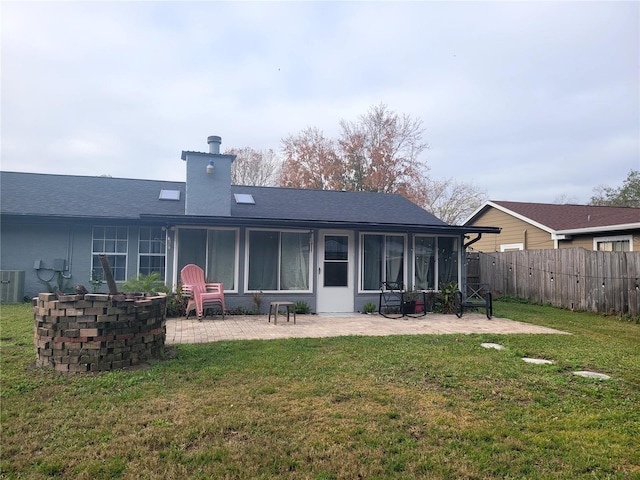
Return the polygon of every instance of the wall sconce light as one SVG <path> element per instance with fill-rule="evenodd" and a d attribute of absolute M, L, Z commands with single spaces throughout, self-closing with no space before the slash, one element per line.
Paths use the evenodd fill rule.
<path fill-rule="evenodd" d="M 206 173 L 210 175 L 213 174 L 214 170 L 214 165 L 213 160 L 210 160 L 207 166 L 206 167 Z"/>

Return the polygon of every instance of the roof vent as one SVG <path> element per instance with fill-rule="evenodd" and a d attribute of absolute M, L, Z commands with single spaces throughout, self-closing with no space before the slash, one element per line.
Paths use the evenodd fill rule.
<path fill-rule="evenodd" d="M 209 147 L 209 153 L 214 154 L 218 154 L 220 153 L 221 137 L 219 136 L 208 136 L 207 140 Z"/>

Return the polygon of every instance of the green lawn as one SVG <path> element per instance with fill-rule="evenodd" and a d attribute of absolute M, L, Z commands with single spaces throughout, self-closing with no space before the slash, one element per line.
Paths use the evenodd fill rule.
<path fill-rule="evenodd" d="M 1 478 L 171 479 L 250 478 L 332 479 L 381 478 L 605 478 L 640 479 L 640 324 L 601 316 L 526 304 L 495 302 L 495 315 L 561 329 L 574 335 L 437 335 L 222 342 L 175 347 L 165 360 L 143 369 L 71 376 L 63 376 L 34 368 L 33 325 L 30 305 L 2 306 L 0 321 L 1 371 Z M 573 376 L 573 370 L 591 370 L 611 375 L 611 380 L 601 381 Z M 555 365 L 531 365 L 520 360 L 524 356 L 555 360 Z M 504 351 L 481 348 L 482 341 L 505 345 Z"/>

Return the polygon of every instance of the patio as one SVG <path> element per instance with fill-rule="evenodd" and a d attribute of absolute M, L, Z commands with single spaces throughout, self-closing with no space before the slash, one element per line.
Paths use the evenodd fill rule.
<path fill-rule="evenodd" d="M 286 316 L 279 315 L 277 324 L 269 323 L 266 315 L 242 316 L 228 316 L 223 320 L 220 316 L 208 317 L 199 322 L 196 318 L 171 318 L 166 320 L 166 344 L 206 343 L 223 340 L 271 339 L 292 338 L 314 338 L 356 335 L 375 336 L 398 335 L 445 334 L 568 334 L 558 330 L 495 317 L 489 320 L 482 313 L 469 313 L 459 319 L 454 315 L 432 314 L 419 318 L 404 317 L 400 319 L 388 319 L 381 316 L 354 313 L 343 314 L 298 315 L 296 324 L 286 321 Z"/>

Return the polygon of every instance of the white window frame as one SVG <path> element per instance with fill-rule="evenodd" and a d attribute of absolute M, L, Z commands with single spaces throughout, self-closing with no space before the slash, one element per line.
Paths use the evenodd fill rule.
<path fill-rule="evenodd" d="M 617 236 L 597 237 L 593 237 L 593 250 L 598 252 L 598 243 L 615 242 L 620 242 L 627 241 L 629 244 L 629 251 L 633 251 L 633 235 L 621 235 Z"/>
<path fill-rule="evenodd" d="M 500 252 L 504 252 L 508 250 L 524 250 L 524 244 L 522 243 L 514 243 L 512 244 L 501 244 L 500 247 Z"/>
<path fill-rule="evenodd" d="M 166 278 L 167 264 L 166 232 L 162 227 L 146 226 L 141 226 L 138 230 L 138 248 L 137 269 L 138 275 L 143 275 L 140 270 L 141 268 L 141 257 L 160 257 L 164 258 L 164 274 L 161 280 L 165 282 Z M 161 235 L 163 238 L 154 239 L 151 241 L 159 241 L 163 248 L 161 253 L 141 253 L 140 250 L 141 243 L 143 240 L 141 238 L 141 230 L 146 228 L 147 229 L 155 229 L 159 230 Z M 144 240 L 145 242 L 148 240 Z"/>
<path fill-rule="evenodd" d="M 116 282 L 123 283 L 127 281 L 128 277 L 128 262 L 129 258 L 128 251 L 130 235 L 129 227 L 109 225 L 104 226 L 100 225 L 92 226 L 91 245 L 91 261 L 90 263 L 91 267 L 90 274 L 92 277 L 94 269 L 94 257 L 103 254 L 107 255 L 109 257 L 124 257 L 125 261 L 124 274 L 124 279 L 118 279 L 116 274 L 113 275 Z M 95 233 L 96 227 L 105 230 L 111 228 L 120 229 L 124 229 L 126 232 L 126 252 L 107 252 L 102 249 L 102 251 L 94 251 L 94 241 L 96 240 Z M 101 238 L 103 242 L 107 240 L 106 236 Z"/>
<path fill-rule="evenodd" d="M 403 237 L 403 249 L 404 247 L 403 256 L 403 284 L 407 289 L 407 268 L 408 264 L 407 259 L 408 253 L 408 243 L 407 234 L 392 232 L 360 232 L 359 235 L 358 270 L 358 293 L 364 293 L 379 292 L 380 288 L 373 290 L 365 290 L 363 286 L 363 280 L 362 275 L 364 268 L 364 236 L 368 235 L 385 236 L 394 236 Z M 386 266 L 386 249 L 382 252 L 385 256 L 382 263 L 384 269 Z M 385 240 L 385 246 L 386 244 L 386 238 Z"/>
<path fill-rule="evenodd" d="M 253 293 L 258 292 L 275 294 L 294 293 L 312 293 L 314 288 L 313 275 L 312 275 L 314 263 L 313 252 L 313 240 L 310 230 L 291 229 L 251 228 L 245 230 L 245 239 L 244 244 L 245 248 L 244 277 L 244 291 L 247 293 Z M 290 233 L 307 234 L 309 237 L 309 251 L 308 282 L 309 288 L 304 290 L 249 290 L 249 269 L 250 237 L 250 233 L 257 231 L 276 232 L 278 235 L 278 268 L 281 269 L 281 263 L 282 233 Z M 277 276 L 278 287 L 280 284 L 280 269 Z"/>

